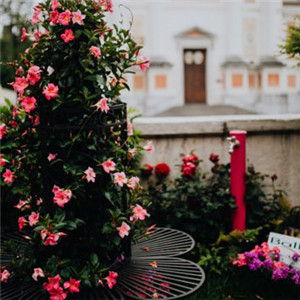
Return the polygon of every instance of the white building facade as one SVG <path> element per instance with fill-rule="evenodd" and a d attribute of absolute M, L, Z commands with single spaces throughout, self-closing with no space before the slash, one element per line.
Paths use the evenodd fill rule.
<path fill-rule="evenodd" d="M 111 16 L 110 22 L 117 23 L 121 21 L 124 27 L 128 26 L 132 18 L 132 34 L 137 41 L 144 45 L 143 54 L 150 59 L 150 67 L 147 72 L 137 71 L 135 75 L 128 75 L 127 79 L 131 89 L 130 93 L 125 93 L 123 99 L 131 106 L 136 107 L 143 115 L 154 115 L 171 107 L 180 106 L 191 103 L 204 103 L 208 105 L 231 105 L 261 113 L 295 113 L 300 112 L 300 70 L 295 67 L 296 61 L 280 56 L 280 46 L 286 37 L 288 26 L 295 24 L 294 15 L 300 12 L 300 1 L 295 0 L 158 0 L 119 0 L 114 2 L 114 12 Z"/>

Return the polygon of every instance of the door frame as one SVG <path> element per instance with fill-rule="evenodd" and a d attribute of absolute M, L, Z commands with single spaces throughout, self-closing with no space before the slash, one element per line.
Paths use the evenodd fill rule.
<path fill-rule="evenodd" d="M 207 36 L 197 38 L 193 37 L 180 37 L 178 40 L 178 58 L 180 62 L 178 70 L 178 78 L 180 78 L 179 92 L 181 105 L 185 105 L 185 89 L 184 82 L 185 78 L 184 69 L 184 49 L 205 49 L 206 51 L 205 73 L 206 99 L 206 104 L 209 105 L 213 102 L 212 99 L 213 67 L 212 54 L 213 41 L 211 37 Z"/>
<path fill-rule="evenodd" d="M 192 49 L 188 48 L 183 50 L 183 58 L 185 61 L 184 54 L 188 51 L 199 51 L 203 53 L 204 55 L 204 75 L 203 73 L 204 79 L 204 94 L 205 96 L 204 101 L 200 100 L 201 101 L 189 101 L 188 103 L 186 96 L 186 87 L 185 85 L 186 81 L 186 77 L 185 79 L 186 73 L 187 65 L 184 60 L 183 66 L 184 64 L 184 77 L 183 75 L 184 83 L 184 101 L 185 105 L 188 104 L 206 104 L 207 102 L 207 88 L 206 83 L 207 85 L 206 75 L 207 69 L 206 71 L 207 63 L 206 65 L 207 59 L 207 55 L 206 50 L 205 48 L 197 49 Z M 200 68 L 203 68 L 203 65 L 202 67 L 199 65 Z M 202 87 L 202 84 L 201 85 Z M 199 92 L 199 89 L 198 90 Z"/>

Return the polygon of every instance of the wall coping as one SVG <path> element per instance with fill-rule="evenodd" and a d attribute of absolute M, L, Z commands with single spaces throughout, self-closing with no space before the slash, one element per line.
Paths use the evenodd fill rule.
<path fill-rule="evenodd" d="M 174 135 L 178 136 L 195 135 L 209 135 L 222 134 L 227 135 L 229 130 L 245 130 L 249 133 L 256 134 L 266 132 L 274 132 L 294 131 L 300 133 L 300 114 L 276 114 L 272 115 L 235 115 L 213 116 L 201 116 L 179 117 L 144 117 L 136 119 L 134 123 L 135 130 L 141 131 L 143 136 L 159 136 Z"/>

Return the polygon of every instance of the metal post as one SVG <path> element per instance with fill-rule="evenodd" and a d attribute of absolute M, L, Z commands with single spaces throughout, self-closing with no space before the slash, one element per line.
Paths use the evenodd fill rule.
<path fill-rule="evenodd" d="M 246 207 L 244 199 L 245 193 L 245 183 L 246 161 L 246 136 L 247 132 L 240 130 L 234 130 L 230 132 L 231 140 L 233 144 L 233 149 L 231 157 L 231 193 L 236 199 L 236 204 L 237 208 L 232 212 L 232 218 L 233 230 L 237 230 L 244 231 L 246 228 Z"/>

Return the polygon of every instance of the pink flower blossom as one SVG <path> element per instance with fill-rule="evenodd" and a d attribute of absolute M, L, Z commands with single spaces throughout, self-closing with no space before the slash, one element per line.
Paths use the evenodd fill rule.
<path fill-rule="evenodd" d="M 79 285 L 80 287 L 80 280 L 76 281 L 76 279 L 70 278 L 70 281 L 66 281 L 64 284 L 64 289 L 69 289 L 70 293 L 74 294 L 73 293 L 75 292 L 76 293 L 80 292 Z"/>
<path fill-rule="evenodd" d="M 133 211 L 133 218 L 136 220 L 145 220 L 145 218 L 147 215 L 147 210 L 142 207 L 141 206 L 137 204 L 134 208 Z"/>
<path fill-rule="evenodd" d="M 13 173 L 10 169 L 6 169 L 5 173 L 2 175 L 4 179 L 4 181 L 6 184 L 11 183 L 12 183 L 15 177 L 14 172 Z"/>
<path fill-rule="evenodd" d="M 39 213 L 33 212 L 32 212 L 28 219 L 29 221 L 29 225 L 32 226 L 34 226 L 37 222 L 38 224 L 39 218 Z"/>
<path fill-rule="evenodd" d="M 116 283 L 116 278 L 118 277 L 118 273 L 111 271 L 109 271 L 109 276 L 108 276 L 105 278 L 107 282 L 108 287 L 111 289 L 113 288 L 113 287 Z"/>
<path fill-rule="evenodd" d="M 149 68 L 150 64 L 149 60 L 145 57 L 140 57 L 137 62 L 137 64 L 139 67 L 143 72 L 147 70 Z"/>
<path fill-rule="evenodd" d="M 30 96 L 26 97 L 21 103 L 21 106 L 24 108 L 27 113 L 29 113 L 36 108 L 35 103 L 36 105 L 36 99 L 33 97 L 28 97 Z"/>
<path fill-rule="evenodd" d="M 49 231 L 47 229 L 43 229 L 40 234 L 43 241 L 44 240 L 45 240 L 47 236 L 49 233 Z"/>
<path fill-rule="evenodd" d="M 55 10 L 61 6 L 61 4 L 56 0 L 52 0 L 51 5 L 51 9 L 54 10 Z"/>
<path fill-rule="evenodd" d="M 132 158 L 136 155 L 137 151 L 134 147 L 133 149 L 129 149 L 128 152 L 131 158 Z"/>
<path fill-rule="evenodd" d="M 71 13 L 68 9 L 67 11 L 63 12 L 59 15 L 58 22 L 61 24 L 66 26 L 67 24 L 68 26 L 71 20 Z"/>
<path fill-rule="evenodd" d="M 25 89 L 27 88 L 29 84 L 28 83 L 25 78 L 26 77 L 16 77 L 15 80 L 15 84 L 14 82 L 13 87 L 15 91 L 16 92 L 20 92 L 18 93 L 23 94 Z"/>
<path fill-rule="evenodd" d="M 120 227 L 117 227 L 117 230 L 119 231 L 119 235 L 121 238 L 125 238 L 124 237 L 129 235 L 130 227 L 128 224 L 123 221 Z"/>
<path fill-rule="evenodd" d="M 4 282 L 6 283 L 10 275 L 10 272 L 9 271 L 5 269 L 3 272 L 0 272 L 0 282 Z"/>
<path fill-rule="evenodd" d="M 103 98 L 100 100 L 94 105 L 92 106 L 95 106 L 97 109 L 98 111 L 99 109 L 103 112 L 107 113 L 109 110 L 110 109 L 108 105 L 107 104 L 108 100 L 107 98 Z"/>
<path fill-rule="evenodd" d="M 5 124 L 1 124 L 0 127 L 0 141 L 3 137 L 7 132 L 7 129 Z"/>
<path fill-rule="evenodd" d="M 128 136 L 132 136 L 133 134 L 133 127 L 131 122 L 129 121 L 131 120 L 127 120 L 127 132 Z"/>
<path fill-rule="evenodd" d="M 45 90 L 44 89 L 43 93 L 48 101 L 49 100 L 52 98 L 56 98 L 57 96 L 58 90 L 59 90 L 58 86 L 53 85 L 55 84 L 49 83 Z"/>
<path fill-rule="evenodd" d="M 18 220 L 19 228 L 19 230 L 20 232 L 23 228 L 26 222 L 27 222 L 25 218 L 23 217 L 19 217 Z"/>
<path fill-rule="evenodd" d="M 124 187 L 122 186 L 127 183 L 127 181 L 126 176 L 124 172 L 118 172 L 113 174 L 114 176 L 114 181 L 113 181 L 116 185 L 117 183 L 120 187 Z"/>
<path fill-rule="evenodd" d="M 50 16 L 51 16 L 49 20 L 54 25 L 56 24 L 59 16 L 59 12 L 56 10 L 52 11 L 50 11 Z"/>
<path fill-rule="evenodd" d="M 15 208 L 20 209 L 23 207 L 24 207 L 27 202 L 23 200 L 20 200 L 18 204 L 14 206 Z"/>
<path fill-rule="evenodd" d="M 24 70 L 23 70 L 22 66 L 20 66 L 15 73 L 17 75 L 22 75 Z"/>
<path fill-rule="evenodd" d="M 67 297 L 67 293 L 64 291 L 62 287 L 58 287 L 58 289 L 54 290 L 51 292 L 50 293 L 50 300 L 63 300 Z"/>
<path fill-rule="evenodd" d="M 34 37 L 36 42 L 40 41 L 41 40 L 40 37 L 41 36 L 43 35 L 42 31 L 36 30 L 34 33 Z"/>
<path fill-rule="evenodd" d="M 91 46 L 90 49 L 90 54 L 94 56 L 95 58 L 100 59 L 101 55 L 101 52 L 99 48 L 95 46 Z"/>
<path fill-rule="evenodd" d="M 22 42 L 27 38 L 30 36 L 26 31 L 26 30 L 23 26 L 22 30 L 21 41 Z"/>
<path fill-rule="evenodd" d="M 39 16 L 40 12 L 39 10 L 35 10 L 33 17 L 31 21 L 31 22 L 33 26 L 40 22 Z"/>
<path fill-rule="evenodd" d="M 62 232 L 56 233 L 52 233 L 48 232 L 48 236 L 45 242 L 44 243 L 45 246 L 49 246 L 48 245 L 52 246 L 56 245 L 59 238 L 59 237 L 64 236 L 66 236 L 66 234 Z"/>
<path fill-rule="evenodd" d="M 60 207 L 64 208 L 64 205 L 70 201 L 70 199 L 65 192 L 66 191 L 61 190 L 59 191 L 55 194 L 55 195 L 53 199 L 55 204 L 56 204 Z"/>
<path fill-rule="evenodd" d="M 129 179 L 128 180 L 127 184 L 128 188 L 135 189 L 137 185 L 139 182 L 139 178 L 137 177 L 132 177 Z"/>
<path fill-rule="evenodd" d="M 70 29 L 66 29 L 64 34 L 61 34 L 61 37 L 64 41 L 65 42 L 67 43 L 71 41 L 75 38 L 73 34 L 73 31 Z"/>
<path fill-rule="evenodd" d="M 55 154 L 49 153 L 48 158 L 47 156 L 48 161 L 52 161 L 53 160 L 56 158 L 58 154 L 56 152 Z"/>
<path fill-rule="evenodd" d="M 28 81 L 30 85 L 34 85 L 39 81 L 41 77 L 40 76 L 41 71 L 39 67 L 37 66 L 33 66 L 29 68 L 27 78 L 26 77 L 27 83 Z"/>
<path fill-rule="evenodd" d="M 43 199 L 41 198 L 39 198 L 36 202 L 37 206 L 39 206 L 43 203 Z"/>
<path fill-rule="evenodd" d="M 43 285 L 44 289 L 48 291 L 49 293 L 53 291 L 53 290 L 57 290 L 59 288 L 60 284 L 61 277 L 58 275 L 54 276 L 56 277 L 49 277 L 48 279 L 48 283 L 44 283 Z"/>
<path fill-rule="evenodd" d="M 109 160 L 108 160 L 104 162 L 103 161 L 102 166 L 103 168 L 106 173 L 110 173 L 110 172 L 115 170 L 115 163 L 113 161 Z"/>
<path fill-rule="evenodd" d="M 5 158 L 4 160 L 4 154 L 0 154 L 0 165 L 1 167 L 6 166 L 4 165 L 8 162 Z"/>
<path fill-rule="evenodd" d="M 86 17 L 86 15 L 82 14 L 80 10 L 77 10 L 77 12 L 73 12 L 72 15 L 72 17 L 73 15 L 72 20 L 74 24 L 76 23 L 80 25 L 84 25 L 83 21 Z"/>
<path fill-rule="evenodd" d="M 89 167 L 88 168 L 85 172 L 84 172 L 86 176 L 87 182 L 95 182 L 95 179 L 96 175 L 93 168 Z"/>
<path fill-rule="evenodd" d="M 32 274 L 32 278 L 36 281 L 38 280 L 37 277 L 45 277 L 43 270 L 40 268 L 34 268 L 34 273 Z"/>
<path fill-rule="evenodd" d="M 152 141 L 148 141 L 146 146 L 144 147 L 144 151 L 145 150 L 151 154 L 153 153 L 154 149 L 154 147 Z"/>

